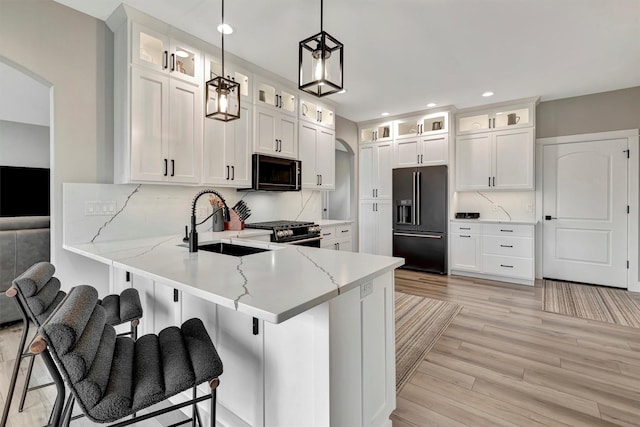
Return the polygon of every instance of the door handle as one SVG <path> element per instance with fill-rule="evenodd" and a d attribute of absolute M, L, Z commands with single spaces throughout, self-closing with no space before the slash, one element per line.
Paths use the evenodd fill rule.
<path fill-rule="evenodd" d="M 492 177 L 492 186 L 495 187 L 495 177 L 496 176 Z"/>
<path fill-rule="evenodd" d="M 421 155 L 417 154 L 417 162 L 419 165 L 420 161 L 420 156 Z"/>
<path fill-rule="evenodd" d="M 226 180 L 229 180 L 230 178 L 230 170 L 229 170 L 230 168 L 228 164 L 226 167 Z"/>
<path fill-rule="evenodd" d="M 442 235 L 427 235 L 408 233 L 394 233 L 394 236 L 409 237 L 427 238 L 434 239 L 442 239 Z"/>
<path fill-rule="evenodd" d="M 163 175 L 166 176 L 168 175 L 168 159 L 165 158 L 164 161 L 164 171 Z"/>
<path fill-rule="evenodd" d="M 321 173 L 319 176 L 320 176 L 320 185 L 322 185 L 323 181 Z"/>
<path fill-rule="evenodd" d="M 231 170 L 232 174 L 231 176 L 231 180 L 234 180 L 235 178 L 235 166 L 231 166 Z"/>
<path fill-rule="evenodd" d="M 412 225 L 416 225 L 415 219 L 416 211 L 416 202 L 415 198 L 416 194 L 416 174 L 415 170 L 412 174 L 413 181 L 412 184 L 412 198 L 411 215 L 412 213 L 411 223 Z"/>
<path fill-rule="evenodd" d="M 491 177 L 488 177 L 488 186 L 491 187 Z"/>
<path fill-rule="evenodd" d="M 424 163 L 423 158 L 424 155 L 422 153 L 420 156 L 421 161 L 420 162 L 422 165 Z"/>
<path fill-rule="evenodd" d="M 172 177 L 175 176 L 175 160 L 173 159 L 171 160 L 172 170 L 171 175 Z"/>
<path fill-rule="evenodd" d="M 421 224 L 420 220 L 421 212 L 421 195 L 420 197 L 421 189 L 421 172 L 417 172 L 417 177 L 416 181 L 417 185 L 416 197 L 417 201 L 416 212 L 416 225 L 420 225 Z"/>
<path fill-rule="evenodd" d="M 173 52 L 171 55 L 171 71 L 175 71 L 175 55 Z"/>
<path fill-rule="evenodd" d="M 163 56 L 163 69 L 167 69 L 168 67 L 168 51 L 164 51 Z"/>
<path fill-rule="evenodd" d="M 550 220 L 558 219 L 557 217 L 553 217 L 549 215 L 546 215 L 545 218 L 545 220 L 549 221 Z"/>

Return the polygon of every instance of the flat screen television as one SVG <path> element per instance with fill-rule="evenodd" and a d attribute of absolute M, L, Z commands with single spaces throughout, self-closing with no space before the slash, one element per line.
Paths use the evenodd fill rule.
<path fill-rule="evenodd" d="M 46 168 L 16 167 L 12 166 L 0 166 L 0 217 L 37 216 L 50 216 L 50 169 Z"/>

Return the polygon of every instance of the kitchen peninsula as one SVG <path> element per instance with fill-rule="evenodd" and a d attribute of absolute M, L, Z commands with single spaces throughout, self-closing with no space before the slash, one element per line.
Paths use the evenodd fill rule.
<path fill-rule="evenodd" d="M 403 259 L 257 241 L 264 232 L 259 229 L 218 233 L 206 232 L 200 234 L 200 244 L 222 239 L 228 243 L 271 249 L 260 253 L 238 257 L 202 251 L 190 254 L 180 235 L 88 243 L 65 244 L 65 249 L 108 265 L 113 288 L 132 286 L 139 289 L 146 311 L 140 326 L 147 322 L 154 330 L 190 317 L 200 317 L 208 328 L 224 364 L 218 403 L 218 423 L 229 426 L 391 426 L 389 416 L 395 407 L 395 380 L 394 283 L 393 270 L 403 264 Z"/>

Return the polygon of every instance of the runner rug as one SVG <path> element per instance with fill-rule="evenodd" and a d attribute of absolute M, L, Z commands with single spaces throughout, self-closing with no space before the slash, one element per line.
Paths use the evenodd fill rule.
<path fill-rule="evenodd" d="M 550 280 L 544 280 L 543 307 L 544 311 L 593 320 L 640 328 L 640 295 L 634 295 L 626 290 Z"/>
<path fill-rule="evenodd" d="M 396 390 L 398 394 L 418 367 L 420 363 L 435 344 L 454 318 L 458 314 L 462 307 L 452 303 L 396 292 L 395 297 L 396 345 Z"/>

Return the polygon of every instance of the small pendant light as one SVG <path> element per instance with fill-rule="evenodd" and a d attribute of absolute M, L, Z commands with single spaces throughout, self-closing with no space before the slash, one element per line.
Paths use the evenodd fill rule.
<path fill-rule="evenodd" d="M 222 32 L 221 61 L 221 75 L 211 79 L 206 84 L 206 117 L 226 122 L 240 118 L 240 84 L 225 76 L 224 47 L 224 31 Z M 224 25 L 224 0 L 222 0 L 222 22 Z"/>
<path fill-rule="evenodd" d="M 303 40 L 299 44 L 299 89 L 318 97 L 324 96 L 338 92 L 343 89 L 343 44 L 323 30 L 323 0 L 321 0 L 321 8 L 320 33 Z"/>

